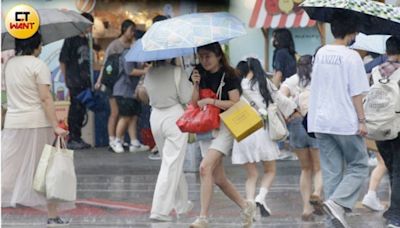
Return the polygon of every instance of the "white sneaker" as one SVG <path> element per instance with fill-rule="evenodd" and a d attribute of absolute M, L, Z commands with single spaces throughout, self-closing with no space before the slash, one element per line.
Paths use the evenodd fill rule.
<path fill-rule="evenodd" d="M 377 166 L 378 162 L 377 158 L 375 157 L 370 157 L 368 161 L 368 165 L 371 167 L 373 167 Z"/>
<path fill-rule="evenodd" d="M 256 211 L 256 207 L 255 203 L 250 201 L 246 201 L 246 208 L 242 209 L 241 214 L 242 222 L 242 226 L 245 228 L 251 228 L 253 224 L 253 220 L 255 216 Z"/>
<path fill-rule="evenodd" d="M 332 222 L 335 226 L 337 228 L 350 228 L 344 217 L 345 217 L 345 212 L 344 208 L 333 201 L 332 200 L 328 200 L 323 203 L 323 208 L 326 214 L 327 214 L 332 218 Z"/>
<path fill-rule="evenodd" d="M 155 220 L 161 222 L 170 222 L 174 219 L 170 216 L 164 215 L 155 214 L 151 214 L 149 218 L 152 220 Z"/>
<path fill-rule="evenodd" d="M 385 208 L 381 203 L 377 197 L 375 196 L 377 195 L 367 194 L 366 194 L 363 199 L 362 202 L 363 205 L 368 208 L 375 211 L 383 211 Z"/>
<path fill-rule="evenodd" d="M 184 215 L 186 215 L 193 209 L 194 205 L 192 202 L 193 201 L 188 201 L 186 205 L 180 210 L 176 210 L 176 212 L 178 216 L 178 217 Z"/>
<path fill-rule="evenodd" d="M 206 217 L 199 217 L 188 227 L 193 228 L 208 228 L 209 221 L 208 220 Z"/>
<path fill-rule="evenodd" d="M 130 144 L 129 147 L 129 152 L 134 153 L 148 151 L 150 149 L 149 146 L 141 144 L 136 145 L 132 144 Z"/>
<path fill-rule="evenodd" d="M 257 195 L 255 199 L 256 206 L 260 209 L 260 213 L 262 217 L 267 217 L 271 215 L 271 211 L 268 207 L 265 201 L 266 200 L 262 198 L 261 195 Z"/>
<path fill-rule="evenodd" d="M 124 151 L 124 149 L 121 142 L 122 141 L 116 140 L 115 139 L 114 143 L 110 144 L 110 146 L 115 153 L 123 153 Z"/>
<path fill-rule="evenodd" d="M 159 152 L 155 152 L 157 153 L 152 153 L 147 157 L 151 160 L 161 160 L 161 156 Z"/>

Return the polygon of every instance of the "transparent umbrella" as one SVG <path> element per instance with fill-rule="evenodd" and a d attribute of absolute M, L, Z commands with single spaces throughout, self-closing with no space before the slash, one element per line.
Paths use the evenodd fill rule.
<path fill-rule="evenodd" d="M 215 42 L 223 42 L 233 38 L 241 36 L 246 34 L 244 23 L 240 21 L 237 17 L 225 12 L 218 12 L 216 13 L 201 13 L 189 14 L 172 18 L 158 22 L 152 25 L 142 38 L 143 48 L 145 51 L 149 51 L 184 48 L 194 48 Z"/>

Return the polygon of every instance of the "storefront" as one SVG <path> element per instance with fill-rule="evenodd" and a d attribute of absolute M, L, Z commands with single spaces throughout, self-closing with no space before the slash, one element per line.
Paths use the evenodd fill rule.
<path fill-rule="evenodd" d="M 250 0 L 245 6 L 249 12 L 246 14 L 242 11 L 237 11 L 236 7 L 241 7 L 238 2 L 231 7 L 231 11 L 241 18 L 245 22 L 249 25 L 248 36 L 239 42 L 249 44 L 248 53 L 242 53 L 241 59 L 251 55 L 262 60 L 267 71 L 272 71 L 272 58 L 273 52 L 272 39 L 272 33 L 274 29 L 281 28 L 288 28 L 292 33 L 294 39 L 296 50 L 299 55 L 309 54 L 313 54 L 316 48 L 326 42 L 325 31 L 324 26 L 319 24 L 315 21 L 310 19 L 304 10 L 298 6 L 303 0 Z M 232 41 L 232 46 L 236 45 L 236 41 Z M 255 42 L 257 49 L 254 48 Z M 241 60 L 236 58 L 236 61 Z"/>

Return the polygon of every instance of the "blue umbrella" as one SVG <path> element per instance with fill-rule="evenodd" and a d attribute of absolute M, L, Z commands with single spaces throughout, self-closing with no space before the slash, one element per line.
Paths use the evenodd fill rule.
<path fill-rule="evenodd" d="M 215 42 L 223 42 L 246 34 L 246 31 L 244 23 L 234 16 L 226 12 L 218 12 L 216 13 L 197 13 L 180 16 L 158 22 L 152 25 L 150 28 L 142 38 L 143 46 L 143 50 L 149 51 L 185 48 L 194 48 Z"/>
<path fill-rule="evenodd" d="M 195 49 L 191 48 L 184 48 L 172 49 L 164 50 L 148 51 L 144 51 L 143 48 L 142 40 L 140 39 L 135 42 L 135 43 L 133 47 L 129 50 L 125 56 L 125 60 L 128 62 L 143 62 L 159 60 L 175 58 L 176 57 L 186 56 L 191 55 L 195 53 Z"/>

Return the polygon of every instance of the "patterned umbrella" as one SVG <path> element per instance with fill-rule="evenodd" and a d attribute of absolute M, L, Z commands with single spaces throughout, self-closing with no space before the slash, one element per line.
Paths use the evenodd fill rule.
<path fill-rule="evenodd" d="M 143 49 L 142 39 L 140 39 L 135 42 L 134 46 L 130 48 L 130 49 L 125 56 L 125 60 L 128 62 L 143 62 L 159 60 L 169 59 L 177 57 L 186 56 L 195 54 L 195 49 L 191 48 L 166 49 L 165 50 L 145 51 Z"/>
<path fill-rule="evenodd" d="M 70 10 L 48 9 L 38 9 L 37 11 L 39 15 L 40 21 L 39 31 L 42 37 L 42 41 L 44 45 L 53 42 L 77 35 L 81 34 L 88 28 L 93 24 L 84 17 L 78 13 Z M 2 51 L 12 49 L 14 49 L 15 43 L 15 39 L 9 34 L 3 25 L 1 39 L 2 43 L 1 47 Z"/>
<path fill-rule="evenodd" d="M 220 12 L 216 13 L 201 13 L 189 14 L 161 21 L 153 24 L 142 38 L 143 48 L 146 51 L 185 48 L 194 48 L 214 42 L 222 42 L 246 34 L 245 26 L 239 19 L 226 12 Z"/>
<path fill-rule="evenodd" d="M 335 13 L 339 11 L 349 11 L 359 16 L 360 20 L 360 31 L 367 35 L 374 34 L 400 35 L 400 8 L 391 5 L 369 0 L 305 0 L 301 5 L 306 11 L 310 18 L 320 21 L 327 22 L 331 22 Z"/>

